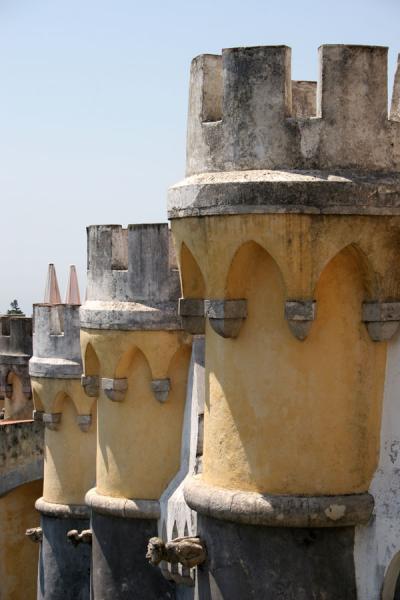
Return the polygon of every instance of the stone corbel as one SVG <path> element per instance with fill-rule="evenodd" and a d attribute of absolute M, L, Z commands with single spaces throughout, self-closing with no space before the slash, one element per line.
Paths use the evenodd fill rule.
<path fill-rule="evenodd" d="M 180 298 L 178 311 L 181 318 L 182 326 L 184 330 L 193 335 L 197 335 L 204 334 L 205 330 L 205 321 L 204 300 L 195 298 Z"/>
<path fill-rule="evenodd" d="M 289 300 L 285 302 L 285 317 L 287 320 L 291 331 L 295 337 L 301 341 L 305 340 L 308 335 L 311 328 L 312 324 L 316 317 L 316 300 Z"/>
<path fill-rule="evenodd" d="M 42 411 L 34 409 L 32 415 L 34 421 L 38 421 L 43 422 L 43 419 L 44 411 Z"/>
<path fill-rule="evenodd" d="M 112 401 L 117 402 L 121 402 L 125 399 L 125 395 L 128 387 L 128 383 L 126 378 L 110 379 L 112 378 L 101 378 L 101 386 L 107 397 Z"/>
<path fill-rule="evenodd" d="M 43 532 L 41 527 L 36 527 L 34 528 L 30 528 L 26 530 L 25 534 L 31 541 L 35 543 L 39 543 L 42 542 L 43 536 Z"/>
<path fill-rule="evenodd" d="M 366 326 L 369 334 L 372 341 L 387 341 L 394 335 L 397 330 L 400 323 L 400 302 L 376 302 L 364 302 L 362 306 L 362 319 Z"/>
<path fill-rule="evenodd" d="M 89 415 L 77 415 L 76 420 L 78 425 L 82 432 L 88 432 L 92 423 L 92 417 L 89 413 Z"/>
<path fill-rule="evenodd" d="M 205 314 L 208 318 L 211 326 L 216 333 L 224 338 L 236 338 L 239 334 L 243 322 L 247 316 L 247 299 L 223 300 L 213 300 L 209 299 L 205 301 Z"/>
<path fill-rule="evenodd" d="M 151 383 L 153 393 L 155 397 L 160 403 L 164 403 L 167 399 L 171 387 L 170 378 L 165 378 L 163 379 L 153 379 Z"/>
<path fill-rule="evenodd" d="M 81 384 L 84 390 L 86 395 L 90 397 L 98 397 L 99 393 L 100 384 L 98 376 L 93 376 L 81 375 Z"/>
<path fill-rule="evenodd" d="M 61 422 L 62 413 L 43 413 L 42 419 L 44 424 L 47 429 L 54 431 L 58 430 Z"/>
<path fill-rule="evenodd" d="M 79 531 L 74 529 L 67 532 L 67 538 L 75 547 L 82 543 L 92 545 L 92 530 L 89 529 L 83 530 L 79 533 Z"/>
<path fill-rule="evenodd" d="M 200 537 L 185 536 L 174 539 L 166 543 L 160 537 L 153 537 L 149 539 L 146 557 L 150 563 L 155 566 L 159 565 L 162 560 L 173 565 L 181 564 L 183 567 L 192 568 L 201 564 L 206 560 L 207 555 L 205 546 Z"/>

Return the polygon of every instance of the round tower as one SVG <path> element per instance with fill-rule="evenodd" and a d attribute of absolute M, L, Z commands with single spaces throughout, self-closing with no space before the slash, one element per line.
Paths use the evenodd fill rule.
<path fill-rule="evenodd" d="M 181 438 L 190 350 L 190 336 L 181 330 L 176 308 L 181 288 L 167 223 L 144 225 L 131 225 L 126 229 L 116 225 L 92 226 L 88 228 L 88 280 L 86 301 L 81 309 L 81 346 L 84 369 L 82 384 L 89 397 L 97 396 L 98 422 L 96 487 L 85 496 L 91 509 L 93 538 L 93 599 L 98 600 L 108 598 L 120 599 L 134 597 L 140 599 L 173 597 L 173 585 L 162 577 L 160 570 L 147 563 L 146 550 L 148 539 L 157 535 L 157 521 L 160 516 L 159 498 L 179 468 Z"/>
<path fill-rule="evenodd" d="M 45 440 L 43 496 L 37 500 L 36 507 L 41 515 L 42 538 L 38 580 L 38 600 L 61 600 L 90 599 L 90 569 L 91 551 L 89 543 L 81 543 L 75 547 L 73 535 L 67 533 L 74 530 L 78 533 L 89 528 L 89 510 L 85 504 L 85 495 L 95 482 L 96 422 L 95 400 L 86 395 L 81 386 L 82 364 L 80 354 L 79 321 L 79 305 L 65 304 L 35 304 L 34 309 L 34 329 L 33 356 L 30 362 L 30 370 L 35 408 L 34 418 L 44 421 L 45 428 Z"/>
<path fill-rule="evenodd" d="M 181 273 L 183 297 L 180 301 L 181 320 L 188 331 L 199 333 L 205 327 L 206 351 L 206 388 L 203 472 L 186 483 L 185 499 L 198 513 L 198 532 L 207 545 L 208 564 L 199 571 L 199 598 L 225 599 L 260 598 L 299 598 L 353 599 L 357 597 L 354 548 L 355 526 L 363 527 L 371 517 L 375 499 L 368 491 L 378 463 L 387 345 L 400 324 L 400 123 L 397 113 L 387 114 L 387 49 L 379 47 L 329 45 L 320 47 L 320 77 L 317 88 L 309 82 L 295 82 L 292 93 L 290 48 L 283 46 L 226 49 L 221 56 L 203 55 L 193 60 L 191 71 L 187 149 L 187 177 L 169 190 L 169 212 Z"/>
<path fill-rule="evenodd" d="M 31 419 L 33 410 L 32 395 L 29 374 L 29 360 L 32 355 L 32 319 L 27 317 L 5 315 L 0 317 L 0 398 L 3 402 L 2 411 L 0 418 L 18 420 Z"/>

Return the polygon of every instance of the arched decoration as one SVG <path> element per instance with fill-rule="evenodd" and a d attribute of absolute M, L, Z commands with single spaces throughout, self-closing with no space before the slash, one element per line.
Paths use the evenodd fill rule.
<path fill-rule="evenodd" d="M 261 245 L 254 241 L 248 241 L 241 245 L 235 254 L 230 264 L 225 285 L 225 298 L 222 300 L 207 300 L 206 305 L 206 315 L 208 316 L 210 324 L 216 333 L 225 338 L 237 338 L 248 312 L 247 301 L 249 287 L 252 287 L 255 277 L 262 277 L 259 266 L 265 256 L 270 257 L 280 274 L 280 277 L 283 281 L 281 272 L 275 261 L 265 249 Z"/>
<path fill-rule="evenodd" d="M 181 398 L 185 399 L 187 382 L 191 352 L 191 346 L 187 345 L 181 345 L 176 351 L 172 357 L 168 366 L 167 377 L 169 384 L 168 394 L 164 401 L 168 399 L 169 402 L 180 401 Z M 156 400 L 161 400 L 156 395 Z M 153 393 L 154 391 L 154 385 L 153 387 Z"/>
<path fill-rule="evenodd" d="M 52 405 L 53 411 L 51 412 L 58 413 L 62 413 L 63 411 L 64 403 L 69 401 L 70 403 L 71 401 L 74 406 L 74 407 L 77 412 L 77 409 L 72 399 L 67 393 L 63 391 L 59 391 L 56 395 L 54 399 L 54 401 Z"/>
<path fill-rule="evenodd" d="M 397 552 L 391 561 L 386 571 L 382 591 L 382 600 L 400 600 L 400 552 Z"/>
<path fill-rule="evenodd" d="M 81 380 L 82 386 L 87 396 L 92 397 L 97 397 L 99 393 L 99 384 L 100 362 L 96 353 L 90 341 L 86 346 L 83 358 L 84 368 L 84 375 L 82 375 Z"/>
<path fill-rule="evenodd" d="M 182 243 L 180 257 L 180 271 L 182 291 L 184 297 L 180 299 L 179 306 L 179 313 L 182 320 L 182 326 L 188 332 L 194 334 L 200 334 L 204 333 L 204 300 L 206 291 L 204 277 L 193 255 L 184 242 Z"/>
<path fill-rule="evenodd" d="M 249 281 L 254 274 L 254 272 L 260 259 L 264 253 L 269 255 L 279 270 L 283 281 L 283 274 L 277 262 L 267 249 L 254 240 L 250 240 L 242 244 L 235 253 L 232 259 L 228 272 L 225 289 L 225 295 L 227 299 L 246 298 Z"/>
<path fill-rule="evenodd" d="M 365 299 L 375 299 L 379 294 L 380 283 L 378 274 L 375 271 L 366 253 L 357 244 L 353 243 L 344 246 L 337 252 L 323 263 L 317 272 L 315 272 L 312 284 L 314 290 L 314 294 L 320 278 L 322 274 L 331 262 L 333 260 L 339 255 L 343 255 L 354 267 L 361 275 L 364 287 Z"/>
<path fill-rule="evenodd" d="M 4 413 L 6 419 L 31 419 L 33 406 L 32 406 L 30 385 L 26 386 L 26 380 L 13 370 L 10 370 L 6 377 L 5 390 Z"/>
<path fill-rule="evenodd" d="M 96 353 L 91 343 L 89 342 L 86 347 L 84 355 L 84 366 L 85 374 L 91 376 L 98 376 L 100 371 L 100 363 Z"/>
<path fill-rule="evenodd" d="M 138 352 L 142 353 L 136 346 L 132 346 L 123 353 L 118 362 L 116 367 L 115 374 L 115 379 L 120 379 L 127 378 L 132 369 L 135 358 Z"/>
<path fill-rule="evenodd" d="M 43 413 L 45 412 L 45 408 L 43 402 L 39 393 L 37 385 L 33 382 L 32 387 L 33 398 L 34 408 L 36 413 Z"/>
<path fill-rule="evenodd" d="M 200 268 L 192 253 L 183 241 L 181 246 L 180 259 L 180 271 L 183 294 L 185 298 L 205 298 L 205 280 Z"/>

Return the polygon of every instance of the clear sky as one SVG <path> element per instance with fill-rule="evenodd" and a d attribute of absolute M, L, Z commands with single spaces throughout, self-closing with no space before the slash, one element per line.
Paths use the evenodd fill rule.
<path fill-rule="evenodd" d="M 240 0 L 165 0 L 141 2 L 134 0 L 0 0 L 0 273 L 0 311 L 6 310 L 11 299 L 16 298 L 29 315 L 32 303 L 43 299 L 47 263 L 55 262 L 63 295 L 68 265 L 75 262 L 80 276 L 82 296 L 84 292 L 86 260 L 86 224 L 166 221 L 166 189 L 183 177 L 189 65 L 192 58 L 201 53 L 218 53 L 222 47 L 286 43 L 293 48 L 292 75 L 294 79 L 315 79 L 317 75 L 317 47 L 323 43 L 345 43 L 386 45 L 390 47 L 390 83 L 400 45 L 400 0 Z"/>

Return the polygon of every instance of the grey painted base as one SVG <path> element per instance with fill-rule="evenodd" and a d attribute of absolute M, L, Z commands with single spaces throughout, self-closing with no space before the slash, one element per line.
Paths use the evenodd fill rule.
<path fill-rule="evenodd" d="M 72 529 L 80 530 L 89 528 L 89 520 L 80 518 L 59 518 L 41 514 L 41 525 L 43 532 L 43 539 L 41 546 L 39 559 L 38 588 L 37 596 L 38 600 L 90 600 L 90 572 L 91 550 L 90 545 L 84 544 L 75 547 L 67 540 L 67 532 Z"/>
<path fill-rule="evenodd" d="M 357 600 L 353 555 L 354 527 L 330 528 L 287 528 L 246 525 L 219 520 L 203 516 L 198 514 L 198 533 L 207 545 L 208 561 L 197 569 L 196 600 L 302 600 L 319 599 L 330 600 Z"/>
<path fill-rule="evenodd" d="M 149 538 L 157 535 L 157 521 L 153 519 L 131 519 L 99 514 L 92 510 L 92 521 L 91 526 L 93 534 L 92 557 L 92 600 L 171 600 L 175 599 L 175 586 L 163 577 L 159 568 L 149 564 L 145 557 Z"/>

